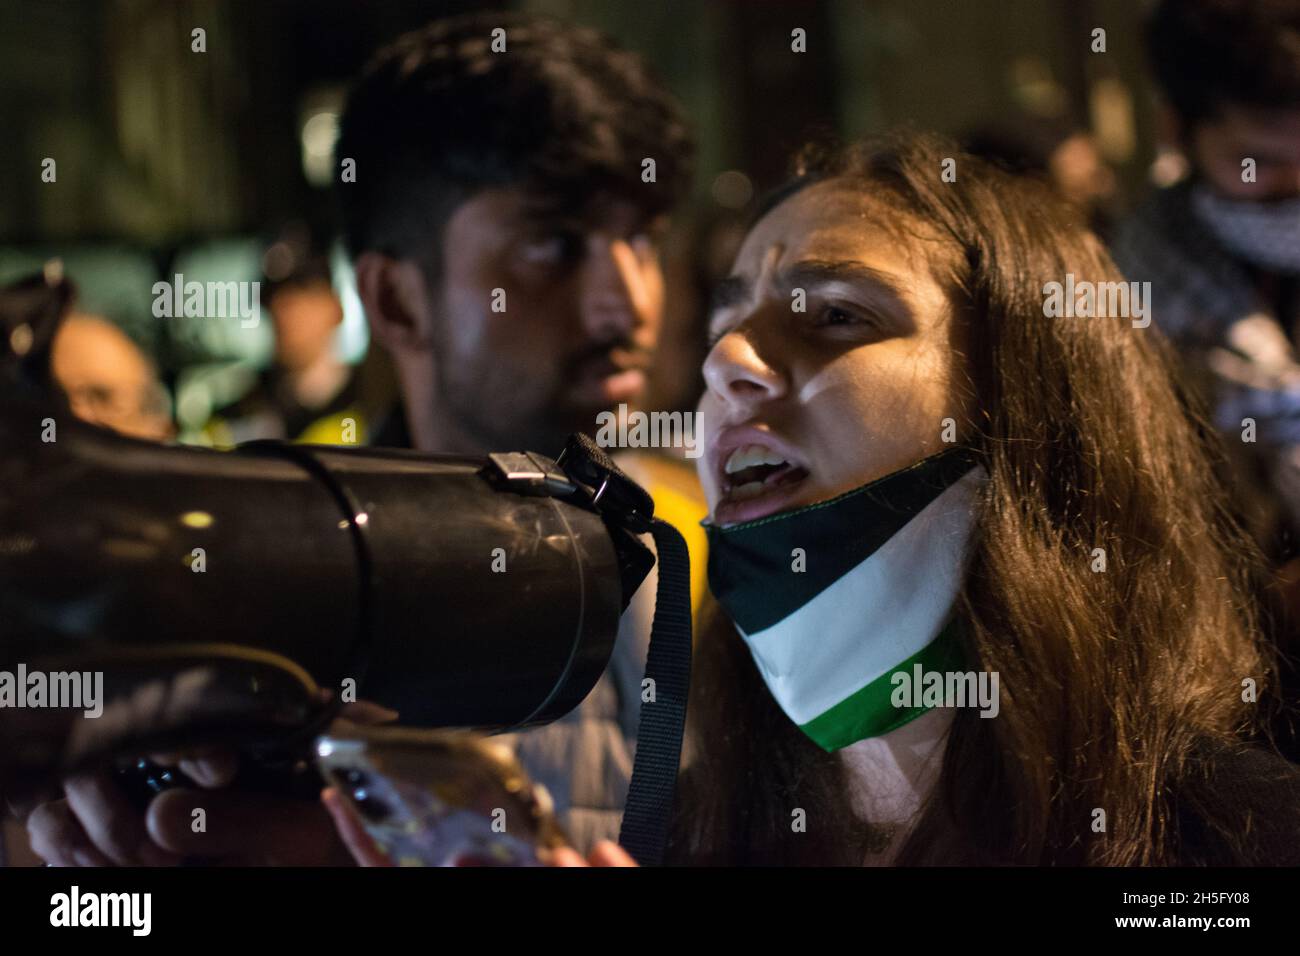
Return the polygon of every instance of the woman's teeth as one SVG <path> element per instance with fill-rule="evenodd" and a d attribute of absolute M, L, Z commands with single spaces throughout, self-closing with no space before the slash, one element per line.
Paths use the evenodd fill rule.
<path fill-rule="evenodd" d="M 733 501 L 744 500 L 755 497 L 760 494 L 765 490 L 766 486 L 763 481 L 752 481 L 742 485 L 733 487 L 728 491 L 728 498 Z"/>
<path fill-rule="evenodd" d="M 725 479 L 723 491 L 725 499 L 731 502 L 738 502 L 755 498 L 771 490 L 777 485 L 785 485 L 797 482 L 807 476 L 807 472 L 766 447 L 758 445 L 748 445 L 737 449 L 729 456 L 724 465 Z"/>
<path fill-rule="evenodd" d="M 728 475 L 733 474 L 754 466 L 769 465 L 779 466 L 786 464 L 786 460 L 779 455 L 764 447 L 757 445 L 748 445 L 737 449 L 732 453 L 725 464 L 724 469 Z"/>

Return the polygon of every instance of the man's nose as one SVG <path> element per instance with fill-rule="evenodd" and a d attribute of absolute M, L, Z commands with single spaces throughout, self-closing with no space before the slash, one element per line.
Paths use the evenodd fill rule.
<path fill-rule="evenodd" d="M 648 265 L 642 262 L 626 239 L 591 237 L 582 277 L 580 311 L 584 329 L 591 338 L 601 341 L 626 337 L 636 328 L 649 320 L 652 307 Z"/>

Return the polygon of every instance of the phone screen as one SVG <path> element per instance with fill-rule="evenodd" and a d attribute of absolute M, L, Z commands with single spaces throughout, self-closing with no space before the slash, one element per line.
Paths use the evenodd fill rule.
<path fill-rule="evenodd" d="M 325 736 L 317 741 L 317 763 L 327 782 L 336 788 L 380 849 L 398 866 L 541 866 L 537 848 L 565 843 L 552 812 L 550 799 L 544 788 L 531 784 L 511 756 L 497 745 L 471 735 L 442 732 L 394 733 L 390 731 L 369 731 L 357 736 Z"/>

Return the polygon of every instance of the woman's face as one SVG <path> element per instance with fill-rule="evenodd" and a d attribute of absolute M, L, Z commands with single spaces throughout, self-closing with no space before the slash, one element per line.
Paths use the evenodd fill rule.
<path fill-rule="evenodd" d="M 711 347 L 703 368 L 707 389 L 699 404 L 705 453 L 697 460 L 713 523 L 728 526 L 831 498 L 941 451 L 945 434 L 964 434 L 969 388 L 956 388 L 954 380 L 965 381 L 947 293 L 934 278 L 926 255 L 941 240 L 925 237 L 885 205 L 833 179 L 806 188 L 771 210 L 745 238 L 730 277 L 720 284 L 710 322 Z"/>

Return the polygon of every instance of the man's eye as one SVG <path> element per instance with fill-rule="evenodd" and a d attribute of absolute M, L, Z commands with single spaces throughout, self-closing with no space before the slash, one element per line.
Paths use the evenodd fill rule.
<path fill-rule="evenodd" d="M 581 238 L 571 233 L 552 233 L 529 238 L 520 245 L 520 257 L 527 264 L 544 266 L 557 265 L 570 261 L 577 256 L 581 246 Z"/>
<path fill-rule="evenodd" d="M 628 242 L 638 259 L 644 262 L 655 260 L 659 253 L 659 241 L 658 237 L 649 233 L 640 233 L 631 237 Z"/>

